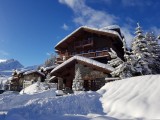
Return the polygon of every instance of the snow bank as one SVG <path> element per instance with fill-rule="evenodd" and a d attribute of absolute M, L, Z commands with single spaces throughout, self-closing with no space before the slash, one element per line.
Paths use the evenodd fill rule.
<path fill-rule="evenodd" d="M 135 77 L 118 81 L 109 83 L 107 84 L 98 91 L 98 93 L 102 94 L 102 98 L 100 98 L 101 101 L 103 106 L 104 112 L 111 116 L 122 119 L 138 118 L 151 119 L 160 119 L 160 75 L 147 75 L 149 76 L 145 76 Z"/>
<path fill-rule="evenodd" d="M 48 85 L 44 83 L 37 82 L 27 87 L 20 91 L 20 94 L 33 94 L 43 92 L 45 90 L 49 89 L 49 86 Z"/>
<path fill-rule="evenodd" d="M 20 95 L 16 93 L 0 94 L 0 111 L 8 111 L 8 113 L 5 117 L 5 120 L 53 120 L 51 119 L 60 120 L 91 120 L 114 120 L 115 118 L 120 119 L 160 119 L 160 75 L 149 75 L 147 76 L 143 76 L 126 79 L 108 83 L 97 92 L 76 92 L 75 94 L 60 96 L 55 96 L 55 89 L 46 91 L 39 93 L 31 95 L 26 94 Z M 4 118 L 4 115 L 0 116 L 0 117 Z"/>
<path fill-rule="evenodd" d="M 63 115 L 63 119 L 65 118 L 69 120 L 72 118 L 72 120 L 76 119 L 73 116 L 78 115 L 79 117 L 76 118 L 83 119 L 87 120 L 85 119 L 87 118 L 83 115 L 86 115 L 90 113 L 99 114 L 103 115 L 104 114 L 103 111 L 101 104 L 101 103 L 99 100 L 100 96 L 98 93 L 94 92 L 89 92 L 85 93 L 84 92 L 74 95 L 68 95 L 60 97 L 45 98 L 39 99 L 30 100 L 25 106 L 17 108 L 10 110 L 8 114 L 7 115 L 7 120 L 13 120 L 13 118 L 16 120 L 24 119 L 25 120 L 30 120 L 28 119 L 36 120 L 34 119 L 41 120 L 48 120 L 61 118 L 61 120 Z M 73 117 L 67 117 L 67 115 L 73 115 L 71 116 Z"/>
<path fill-rule="evenodd" d="M 25 94 L 21 95 L 17 92 L 8 91 L 3 93 L 4 94 L 0 94 L 0 112 L 2 111 L 6 111 L 16 108 L 26 106 L 24 105 L 28 104 L 28 102 L 40 99 L 51 98 L 56 96 L 56 92 L 55 94 L 56 89 L 51 89 L 40 93 L 29 95 L 30 94 Z"/>

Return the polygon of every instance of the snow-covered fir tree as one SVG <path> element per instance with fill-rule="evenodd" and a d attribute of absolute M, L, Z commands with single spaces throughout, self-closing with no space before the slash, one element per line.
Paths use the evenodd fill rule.
<path fill-rule="evenodd" d="M 149 32 L 151 33 L 146 33 L 145 38 L 145 39 L 147 43 L 148 52 L 150 53 L 149 56 L 150 54 L 149 58 L 150 58 L 148 62 L 149 63 L 148 65 L 150 69 L 151 69 L 153 74 L 155 74 L 160 73 L 160 67 L 159 69 L 160 63 L 160 45 L 158 43 L 158 38 L 156 38 L 153 32 Z"/>
<path fill-rule="evenodd" d="M 49 58 L 45 61 L 44 65 L 45 67 L 49 67 L 55 65 L 56 57 L 54 54 L 51 54 Z"/>
<path fill-rule="evenodd" d="M 131 52 L 126 49 L 126 46 L 125 39 L 123 39 L 124 56 L 125 61 L 124 62 L 121 58 L 120 59 L 117 55 L 115 51 L 111 49 L 111 53 L 110 51 L 109 53 L 111 57 L 111 61 L 108 61 L 108 64 L 113 67 L 116 69 L 111 73 L 112 77 L 117 77 L 121 78 L 121 79 L 130 77 L 140 75 L 142 74 L 142 70 L 141 67 L 137 61 L 137 57 L 131 53 Z"/>
<path fill-rule="evenodd" d="M 83 86 L 84 82 L 83 84 L 84 81 L 83 81 L 81 72 L 79 66 L 76 71 L 74 81 L 73 79 L 72 89 L 75 91 L 83 91 L 84 90 Z"/>
<path fill-rule="evenodd" d="M 110 74 L 114 77 L 119 77 L 123 70 L 123 66 L 124 62 L 121 58 L 118 57 L 116 52 L 112 49 L 111 50 L 110 48 L 111 52 L 109 52 L 111 59 L 111 61 L 108 61 L 108 64 L 113 67 L 116 69 Z"/>
<path fill-rule="evenodd" d="M 160 38 L 158 35 L 157 39 L 153 33 L 146 33 L 144 36 L 142 29 L 139 24 L 137 24 L 136 33 L 135 31 L 136 36 L 134 38 L 132 43 L 131 52 L 126 49 L 126 45 L 125 38 L 123 38 L 124 59 L 124 61 L 117 56 L 116 52 L 111 49 L 111 53 L 110 51 L 109 53 L 111 57 L 111 61 L 108 62 L 108 64 L 115 68 L 115 71 L 114 71 L 110 74 L 114 77 L 127 78 L 127 77 L 143 75 L 154 74 L 159 74 L 160 72 L 160 46 L 158 42 L 158 41 Z"/>
<path fill-rule="evenodd" d="M 149 63 L 151 62 L 150 59 L 147 58 L 150 58 L 151 55 L 149 51 L 147 41 L 145 39 L 145 35 L 144 37 L 143 32 L 139 24 L 137 24 L 138 26 L 136 29 L 135 35 L 136 34 L 135 38 L 133 39 L 132 48 L 131 47 L 133 55 L 135 55 L 137 58 L 137 64 L 139 64 L 142 69 L 142 74 L 145 75 L 152 74 L 152 72 L 150 68 L 149 67 Z"/>

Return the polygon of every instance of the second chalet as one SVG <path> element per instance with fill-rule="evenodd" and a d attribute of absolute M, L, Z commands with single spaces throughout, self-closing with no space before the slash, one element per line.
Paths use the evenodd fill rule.
<path fill-rule="evenodd" d="M 83 26 L 77 29 L 67 36 L 56 45 L 55 48 L 58 55 L 56 62 L 59 65 L 51 71 L 51 76 L 56 76 L 58 80 L 58 89 L 60 90 L 64 89 L 77 90 L 97 90 L 105 84 L 105 78 L 111 77 L 110 73 L 115 69 L 108 65 L 107 66 L 107 61 L 110 60 L 110 56 L 108 52 L 109 52 L 111 47 L 115 52 L 116 52 L 119 57 L 123 59 L 123 44 L 122 40 L 123 36 L 122 35 L 119 27 L 114 25 L 115 26 L 111 26 L 100 29 L 97 29 Z"/>

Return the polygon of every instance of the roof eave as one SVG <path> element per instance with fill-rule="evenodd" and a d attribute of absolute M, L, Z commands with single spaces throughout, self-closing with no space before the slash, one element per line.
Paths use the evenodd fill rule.
<path fill-rule="evenodd" d="M 52 75 L 60 69 L 63 69 L 61 68 L 72 62 L 76 61 L 80 61 L 85 62 L 89 64 L 93 64 L 91 65 L 96 66 L 100 68 L 104 69 L 110 73 L 110 72 L 114 71 L 114 68 L 106 64 L 101 63 L 92 59 L 83 57 L 81 56 L 74 56 L 72 57 L 61 64 L 55 68 L 51 71 L 51 75 Z M 93 62 L 90 62 L 91 61 Z"/>
<path fill-rule="evenodd" d="M 58 47 L 63 43 L 70 37 L 74 35 L 74 34 L 82 29 L 85 29 L 88 30 L 86 29 L 90 30 L 97 31 L 109 34 L 111 34 L 117 36 L 122 42 L 122 38 L 119 34 L 119 33 L 113 30 L 105 30 L 94 28 L 89 27 L 85 26 L 82 26 L 78 28 L 70 34 L 63 39 L 58 43 L 57 44 L 55 47 L 56 50 L 58 50 Z"/>

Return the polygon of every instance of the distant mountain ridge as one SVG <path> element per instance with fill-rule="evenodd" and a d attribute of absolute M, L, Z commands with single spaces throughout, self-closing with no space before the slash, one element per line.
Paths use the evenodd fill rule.
<path fill-rule="evenodd" d="M 0 59 L 0 75 L 5 75 L 10 76 L 11 75 L 13 70 L 16 69 L 20 69 L 25 67 L 17 60 L 13 59 L 3 60 L 5 59 Z"/>
<path fill-rule="evenodd" d="M 37 69 L 39 65 L 36 65 L 24 67 L 18 60 L 12 59 L 7 60 L 1 59 L 0 60 L 0 75 L 5 75 L 10 76 L 15 68 L 16 69 L 19 71 L 28 70 L 32 70 Z"/>
<path fill-rule="evenodd" d="M 24 67 L 19 61 L 12 59 L 8 59 L 10 60 L 1 60 L 0 65 L 0 71 L 9 70 L 11 70 L 19 68 L 23 68 Z"/>

